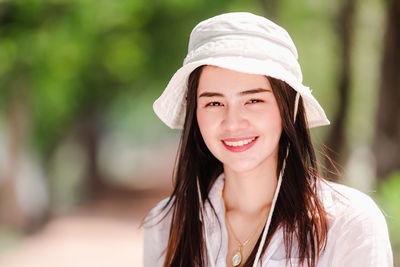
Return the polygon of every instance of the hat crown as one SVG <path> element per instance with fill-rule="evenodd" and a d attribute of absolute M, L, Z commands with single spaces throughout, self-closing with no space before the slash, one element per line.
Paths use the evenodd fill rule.
<path fill-rule="evenodd" d="M 188 48 L 188 53 L 184 60 L 183 65 L 172 77 L 163 93 L 154 103 L 154 110 L 161 120 L 166 123 L 169 127 L 181 129 L 184 125 L 188 84 L 188 79 L 193 70 L 200 66 L 211 65 L 239 72 L 269 76 L 283 81 L 300 94 L 304 103 L 309 127 L 314 127 L 330 123 L 320 105 L 312 95 L 310 89 L 302 84 L 302 74 L 295 45 L 286 30 L 266 18 L 245 12 L 235 12 L 218 15 L 197 24 L 191 33 Z"/>
<path fill-rule="evenodd" d="M 300 66 L 297 60 L 297 50 L 292 40 L 286 30 L 266 18 L 245 12 L 234 12 L 216 16 L 201 22 L 196 26 L 191 33 L 189 42 L 188 53 L 184 60 L 183 65 L 212 58 L 244 58 L 267 62 L 267 61 L 274 62 L 289 72 L 298 82 L 302 82 L 302 74 Z"/>
<path fill-rule="evenodd" d="M 232 39 L 236 38 L 242 40 L 252 41 L 256 38 L 271 42 L 281 46 L 289 50 L 295 59 L 297 60 L 298 54 L 295 46 L 288 32 L 283 28 L 266 18 L 246 12 L 233 12 L 219 15 L 201 22 L 192 30 L 190 37 L 188 49 L 189 52 L 196 49 L 205 43 L 217 39 L 229 38 Z"/>

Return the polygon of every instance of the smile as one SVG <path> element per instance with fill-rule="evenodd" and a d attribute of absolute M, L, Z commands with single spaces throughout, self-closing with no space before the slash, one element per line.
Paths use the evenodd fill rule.
<path fill-rule="evenodd" d="M 222 140 L 222 142 L 227 149 L 233 152 L 241 152 L 246 150 L 250 148 L 255 143 L 258 138 L 259 137 L 253 137 L 251 138 L 241 139 L 235 138 Z"/>

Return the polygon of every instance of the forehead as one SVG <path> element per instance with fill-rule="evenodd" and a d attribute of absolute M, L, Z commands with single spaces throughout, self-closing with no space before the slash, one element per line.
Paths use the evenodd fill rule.
<path fill-rule="evenodd" d="M 202 70 L 199 81 L 198 90 L 198 94 L 205 91 L 226 92 L 236 92 L 242 90 L 258 88 L 271 89 L 270 83 L 265 75 L 261 75 L 244 73 L 226 69 L 214 66 L 205 66 Z"/>

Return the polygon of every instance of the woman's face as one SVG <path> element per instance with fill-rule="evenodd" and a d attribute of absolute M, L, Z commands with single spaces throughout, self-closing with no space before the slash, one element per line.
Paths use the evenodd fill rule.
<path fill-rule="evenodd" d="M 223 163 L 224 167 L 238 173 L 251 171 L 260 168 L 276 168 L 278 156 L 278 145 L 282 130 L 281 118 L 277 103 L 268 80 L 264 75 L 256 75 L 237 72 L 213 66 L 205 66 L 201 73 L 197 93 L 197 120 L 203 138 L 208 148 L 215 157 Z"/>

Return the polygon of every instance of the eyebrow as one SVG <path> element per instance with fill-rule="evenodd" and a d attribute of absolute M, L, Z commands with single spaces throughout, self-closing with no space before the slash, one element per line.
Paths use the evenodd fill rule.
<path fill-rule="evenodd" d="M 271 89 L 259 88 L 253 88 L 255 89 L 251 89 L 243 91 L 240 92 L 239 95 L 244 95 L 255 94 L 265 92 L 271 92 Z M 199 99 L 201 97 L 223 97 L 224 95 L 220 93 L 214 92 L 204 92 L 199 95 Z"/>
<path fill-rule="evenodd" d="M 271 92 L 271 89 L 259 88 L 254 88 L 256 89 L 251 89 L 240 92 L 239 94 L 242 95 L 255 94 L 265 92 Z"/>

